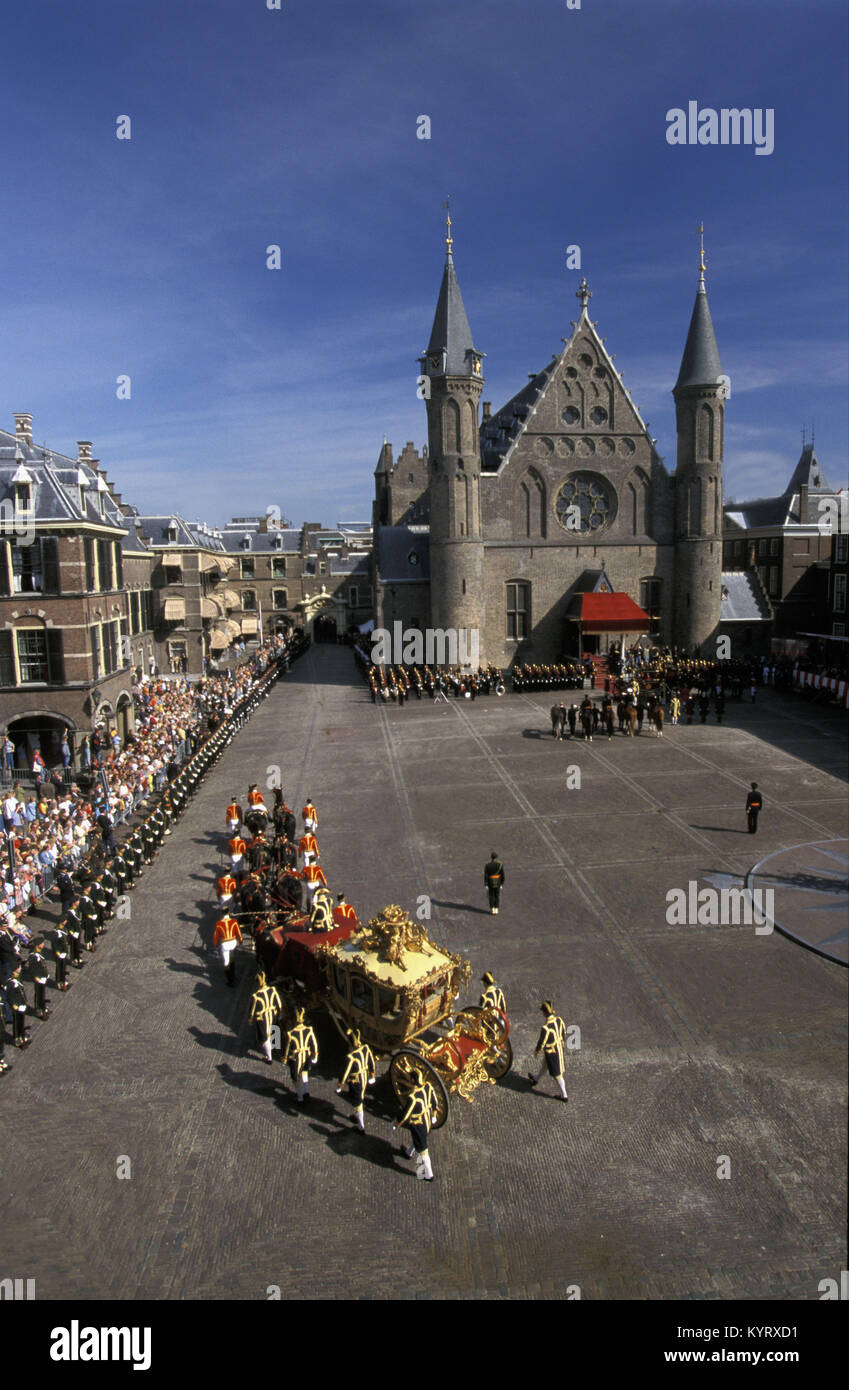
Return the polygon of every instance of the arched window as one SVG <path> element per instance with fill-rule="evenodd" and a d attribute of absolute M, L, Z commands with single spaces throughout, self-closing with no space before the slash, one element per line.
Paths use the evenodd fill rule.
<path fill-rule="evenodd" d="M 524 581 L 509 581 L 506 586 L 506 635 L 508 640 L 522 640 L 530 634 L 530 584 Z"/>

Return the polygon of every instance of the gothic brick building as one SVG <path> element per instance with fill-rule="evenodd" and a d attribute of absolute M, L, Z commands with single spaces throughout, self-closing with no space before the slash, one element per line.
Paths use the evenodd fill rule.
<path fill-rule="evenodd" d="M 374 557 L 377 626 L 389 628 L 398 619 L 409 626 L 479 630 L 481 658 L 503 668 L 517 662 L 548 662 L 589 650 L 603 650 L 619 634 L 598 615 L 606 602 L 613 613 L 628 611 L 622 595 L 641 608 L 644 630 L 684 649 L 705 648 L 718 633 L 722 616 L 722 464 L 726 388 L 707 298 L 702 254 L 697 292 L 674 394 L 677 420 L 676 470 L 670 475 L 588 312 L 590 293 L 584 280 L 578 293 L 581 312 L 566 345 L 497 412 L 485 401 L 479 421 L 483 355 L 472 336 L 454 266 L 449 218 L 444 272 L 430 339 L 421 368 L 428 427 L 428 447 L 419 455 L 410 443 L 394 463 L 390 444 L 383 444 L 375 475 Z M 582 601 L 593 590 L 592 606 Z M 592 610 L 594 622 L 581 621 Z"/>

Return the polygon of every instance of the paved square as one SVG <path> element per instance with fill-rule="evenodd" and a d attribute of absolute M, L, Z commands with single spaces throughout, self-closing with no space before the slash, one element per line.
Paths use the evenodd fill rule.
<path fill-rule="evenodd" d="M 578 1285 L 583 1299 L 816 1299 L 818 1282 L 844 1269 L 846 969 L 775 933 L 757 936 L 753 926 L 670 926 L 665 917 L 669 889 L 742 883 L 753 865 L 778 851 L 846 835 L 845 716 L 767 692 L 756 705 L 730 704 L 726 724 L 667 727 L 666 736 L 553 742 L 545 694 L 375 708 L 345 648 L 316 648 L 302 659 L 233 743 L 132 895 L 130 921 L 117 922 L 62 998 L 47 1025 L 32 1020 L 33 1045 L 2 1082 L 6 1177 L 2 1191 L 3 1276 L 35 1277 L 37 1298 L 265 1299 L 271 1285 L 285 1298 L 564 1298 Z M 368 1103 L 368 1136 L 359 1138 L 335 1089 L 342 1047 L 327 1021 L 318 1028 L 323 1050 L 309 1112 L 298 1112 L 283 1068 L 264 1066 L 247 1023 L 252 958 L 240 953 L 237 990 L 226 989 L 218 959 L 209 952 L 226 803 L 277 764 L 290 805 L 317 800 L 322 861 L 332 890 L 345 892 L 364 920 L 392 901 L 413 911 L 421 894 L 432 899 L 432 936 L 473 961 L 473 984 L 489 968 L 506 991 L 516 1058 L 513 1073 L 469 1103 L 453 1098 L 448 1123 L 431 1141 L 437 1182 L 418 1184 L 391 1135 L 392 1094 L 383 1080 Z M 567 1106 L 524 1081 L 546 996 L 580 1032 L 581 1047 L 569 1056 Z M 500 917 L 487 914 L 481 869 L 492 848 L 504 857 L 507 880 Z M 746 835 L 743 808 L 749 781 L 761 782 L 766 804 L 757 837 Z M 837 896 L 834 932 L 847 929 Z M 132 1176 L 117 1177 L 124 1155 Z M 716 1176 L 727 1155 L 730 1177 Z"/>

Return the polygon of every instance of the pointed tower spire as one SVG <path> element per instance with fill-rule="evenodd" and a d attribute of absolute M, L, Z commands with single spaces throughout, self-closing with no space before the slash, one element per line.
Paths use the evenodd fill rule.
<path fill-rule="evenodd" d="M 703 223 L 698 228 L 700 241 L 699 284 L 679 373 L 675 388 L 696 386 L 715 385 L 722 372 L 720 359 L 706 292 Z"/>
<path fill-rule="evenodd" d="M 481 379 L 481 360 L 483 355 L 475 348 L 453 262 L 453 239 L 451 235 L 450 211 L 446 217 L 446 261 L 431 334 L 426 353 L 426 369 L 430 375 L 469 376 Z"/>

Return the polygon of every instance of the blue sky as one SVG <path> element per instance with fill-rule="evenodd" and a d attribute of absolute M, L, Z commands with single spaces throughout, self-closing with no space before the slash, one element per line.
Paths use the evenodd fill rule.
<path fill-rule="evenodd" d="M 801 426 L 815 422 L 817 453 L 833 485 L 847 476 L 847 22 L 845 0 L 736 0 L 697 6 L 690 0 L 584 0 L 576 12 L 562 0 L 286 1 L 270 12 L 264 0 L 79 0 L 72 6 L 47 2 L 5 12 L 0 123 L 6 191 L 0 229 L 2 426 L 11 430 L 14 411 L 32 411 L 36 440 L 66 453 L 86 437 L 119 490 L 145 513 L 172 509 L 216 523 L 274 505 L 296 522 L 369 519 L 374 465 L 385 434 L 396 448 L 426 440 L 424 405 L 416 399 L 416 358 L 427 342 L 443 267 L 443 198 L 451 196 L 456 265 L 476 344 L 486 352 L 484 396 L 496 409 L 557 351 L 577 312 L 578 272 L 565 266 L 566 245 L 579 244 L 598 325 L 670 468 L 674 467 L 674 384 L 697 285 L 697 222 L 705 220 L 709 296 L 724 369 L 731 378 L 726 437 L 725 495 L 739 498 L 783 490 L 801 448 Z M 752 147 L 669 146 L 665 112 L 688 102 L 775 110 L 775 153 L 758 157 Z M 282 270 L 265 269 L 267 245 L 282 246 Z M 131 400 L 116 399 L 116 377 L 131 376 Z M 431 140 L 416 139 L 417 116 L 431 117 Z M 115 139 L 120 115 L 132 120 L 132 140 Z"/>

